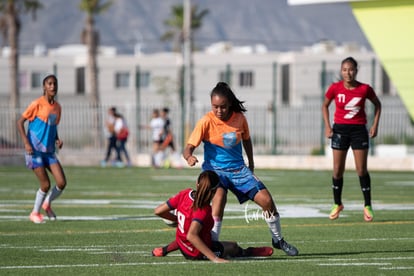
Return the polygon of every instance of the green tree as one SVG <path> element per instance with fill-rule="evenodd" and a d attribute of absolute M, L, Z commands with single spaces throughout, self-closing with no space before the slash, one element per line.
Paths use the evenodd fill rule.
<path fill-rule="evenodd" d="M 98 74 L 97 55 L 97 51 L 99 44 L 99 31 L 95 27 L 95 17 L 108 9 L 112 5 L 112 1 L 90 0 L 81 0 L 79 8 L 86 13 L 86 21 L 81 37 L 82 42 L 87 45 L 88 59 L 88 65 L 87 69 L 89 80 L 89 84 L 91 96 L 91 101 L 92 107 L 95 113 L 95 139 L 98 143 L 102 143 L 101 130 L 102 131 L 100 105 L 100 97 L 98 85 Z"/>
<path fill-rule="evenodd" d="M 184 8 L 182 4 L 172 6 L 171 11 L 171 17 L 164 21 L 164 25 L 169 28 L 161 37 L 161 41 L 173 41 L 173 50 L 177 52 L 181 51 L 184 38 L 183 30 L 184 16 Z M 209 9 L 199 10 L 197 5 L 192 5 L 191 10 L 191 30 L 193 34 L 196 31 L 201 28 L 203 18 L 209 13 Z M 191 36 L 191 42 L 192 48 L 194 51 L 194 36 Z"/>
<path fill-rule="evenodd" d="M 171 11 L 171 17 L 164 21 L 164 25 L 168 27 L 168 30 L 161 36 L 161 41 L 173 41 L 173 49 L 176 53 L 181 51 L 183 58 L 183 65 L 178 74 L 180 97 L 180 102 L 182 113 L 181 119 L 183 127 L 182 130 L 182 139 L 181 143 L 183 147 L 192 127 L 194 118 L 193 109 L 193 85 L 192 60 L 192 53 L 195 49 L 194 38 L 192 34 L 201 28 L 203 18 L 210 12 L 206 9 L 199 11 L 197 5 L 193 5 L 188 1 L 184 4 L 180 4 L 172 6 Z M 190 9 L 190 16 L 189 25 L 185 26 L 185 18 L 187 10 L 184 7 L 188 5 Z M 190 59 L 190 64 L 186 64 L 186 57 Z"/>
<path fill-rule="evenodd" d="M 32 13 L 33 19 L 36 20 L 36 11 L 43 7 L 40 1 L 36 0 L 0 0 L 0 11 L 2 15 L 0 19 L 0 29 L 4 37 L 4 40 L 8 42 L 10 51 L 9 56 L 10 86 L 10 107 L 15 111 L 12 117 L 12 126 L 17 121 L 18 111 L 20 107 L 19 70 L 19 36 L 21 27 L 20 14 Z M 17 131 L 11 139 L 15 142 L 17 139 Z"/>
<path fill-rule="evenodd" d="M 95 27 L 95 17 L 108 9 L 112 5 L 112 1 L 104 2 L 100 0 L 81 0 L 79 8 L 86 13 L 86 20 L 84 28 L 82 32 L 81 39 L 83 43 L 87 45 L 88 53 L 88 71 L 92 105 L 96 106 L 100 104 L 100 98 L 98 86 L 97 54 L 97 50 L 99 45 L 99 31 Z"/>

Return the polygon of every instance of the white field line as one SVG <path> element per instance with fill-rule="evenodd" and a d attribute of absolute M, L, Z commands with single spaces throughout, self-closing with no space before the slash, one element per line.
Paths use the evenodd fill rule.
<path fill-rule="evenodd" d="M 86 208 L 99 208 L 136 209 L 153 210 L 161 201 L 139 200 L 63 200 L 55 202 L 58 209 L 59 205 L 69 207 L 73 206 L 77 208 L 85 207 Z M 322 218 L 327 216 L 331 206 L 330 204 L 313 204 L 296 204 L 282 205 L 278 206 L 278 210 L 282 218 Z M 243 205 L 237 204 L 227 204 L 225 209 L 226 215 L 226 219 L 243 219 L 248 223 L 251 221 L 262 219 L 262 211 L 255 203 L 249 202 Z M 33 201 L 23 200 L 3 200 L 0 206 L 0 220 L 22 221 L 28 219 L 28 215 L 14 215 L 17 213 L 22 213 L 22 206 L 31 205 Z M 58 219 L 64 221 L 81 220 L 154 220 L 159 218 L 148 216 L 126 216 L 122 214 L 114 214 L 105 216 L 59 216 Z M 374 204 L 373 206 L 375 211 L 388 210 L 414 210 L 414 203 L 410 204 Z M 346 211 L 354 211 L 358 210 L 362 211 L 361 203 L 353 203 L 345 204 L 345 208 L 341 215 L 346 217 Z M 13 215 L 9 215 L 6 213 L 13 213 Z"/>
<path fill-rule="evenodd" d="M 36 269 L 61 268 L 90 267 L 106 267 L 129 266 L 156 265 L 158 266 L 163 265 L 180 265 L 193 264 L 195 261 L 172 261 L 170 262 L 139 262 L 127 263 L 105 264 L 76 264 L 68 265 L 64 264 L 60 265 L 49 265 L 15 266 L 0 266 L 0 270 Z M 281 263 L 288 262 L 290 263 L 295 262 L 299 262 L 303 263 L 308 262 L 316 263 L 321 266 L 336 266 L 338 265 L 345 266 L 349 265 L 362 266 L 370 265 L 375 266 L 383 266 L 378 269 L 386 269 L 390 270 L 395 269 L 402 269 L 398 267 L 389 267 L 393 263 L 373 263 L 373 261 L 380 259 L 384 261 L 391 261 L 396 259 L 394 258 L 371 258 L 349 259 L 345 261 L 361 261 L 359 262 L 348 262 L 340 264 L 337 263 L 339 261 L 344 261 L 344 259 L 333 259 L 329 260 L 325 259 L 299 259 L 271 259 L 273 261 Z M 256 258 L 252 259 L 238 259 L 233 261 L 236 263 L 256 263 L 261 261 L 264 262 L 269 258 Z M 198 262 L 197 265 L 212 264 L 209 262 Z M 414 269 L 411 267 L 404 267 L 404 269 Z M 414 257 L 408 257 L 404 259 L 414 259 Z M 328 261 L 332 261 L 336 263 L 327 263 L 326 263 Z M 399 257 L 397 260 L 401 260 Z M 363 260 L 366 262 L 361 262 Z"/>

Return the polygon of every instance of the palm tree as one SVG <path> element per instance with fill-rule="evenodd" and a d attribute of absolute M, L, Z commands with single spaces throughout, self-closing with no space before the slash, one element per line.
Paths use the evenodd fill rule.
<path fill-rule="evenodd" d="M 83 43 L 87 45 L 88 53 L 88 69 L 90 85 L 91 97 L 92 104 L 95 106 L 99 105 L 100 101 L 99 91 L 98 87 L 97 60 L 97 51 L 99 43 L 99 31 L 95 29 L 95 22 L 94 17 L 100 14 L 108 9 L 112 5 L 112 1 L 108 1 L 104 3 L 100 0 L 81 0 L 79 8 L 87 14 L 85 25 L 83 30 L 81 39 Z"/>
<path fill-rule="evenodd" d="M 210 12 L 206 9 L 198 12 L 198 5 L 192 5 L 192 7 L 189 0 L 188 0 L 184 4 L 174 5 L 171 10 L 172 16 L 163 22 L 169 29 L 162 35 L 161 40 L 164 41 L 173 41 L 173 50 L 177 52 L 181 51 L 183 59 L 183 64 L 178 73 L 181 110 L 182 110 L 181 119 L 183 127 L 182 128 L 182 139 L 181 143 L 183 147 L 194 122 L 193 105 L 194 100 L 192 91 L 194 86 L 192 72 L 192 52 L 195 48 L 194 41 L 194 37 L 192 34 L 202 26 L 202 19 Z M 186 13 L 190 17 L 189 22 L 185 22 Z M 189 9 L 191 5 L 190 14 L 188 14 L 187 6 Z M 187 65 L 186 62 L 190 62 Z"/>
<path fill-rule="evenodd" d="M 9 58 L 10 76 L 10 106 L 14 112 L 12 116 L 12 125 L 15 125 L 18 115 L 18 110 L 20 107 L 19 73 L 19 35 L 21 26 L 20 19 L 20 15 L 23 13 L 27 13 L 31 12 L 34 20 L 36 15 L 37 10 L 43 7 L 41 3 L 37 0 L 0 0 L 0 11 L 3 15 L 0 19 L 0 29 L 4 37 L 8 42 L 10 50 Z M 17 131 L 12 138 L 11 136 L 12 141 L 17 141 Z"/>
<path fill-rule="evenodd" d="M 100 98 L 98 86 L 98 76 L 97 55 L 97 51 L 99 43 L 99 31 L 95 29 L 95 22 L 94 20 L 95 16 L 100 14 L 108 9 L 112 5 L 112 1 L 104 2 L 100 0 L 81 0 L 79 8 L 87 14 L 84 30 L 83 28 L 81 39 L 83 43 L 87 45 L 88 53 L 88 72 L 90 85 L 91 99 L 92 108 L 94 109 L 95 113 L 95 139 L 99 144 L 102 143 L 101 130 L 102 129 L 101 122 L 101 113 L 99 108 L 100 104 Z"/>
<path fill-rule="evenodd" d="M 184 40 L 183 26 L 184 20 L 184 7 L 182 4 L 178 4 L 171 7 L 171 17 L 164 21 L 164 25 L 169 28 L 161 37 L 161 41 L 173 41 L 173 50 L 177 52 L 181 51 Z M 207 8 L 198 12 L 198 6 L 194 4 L 191 8 L 191 32 L 193 33 L 201 28 L 203 18 L 210 12 Z M 191 36 L 192 40 L 191 44 L 194 51 L 194 45 L 193 36 Z"/>

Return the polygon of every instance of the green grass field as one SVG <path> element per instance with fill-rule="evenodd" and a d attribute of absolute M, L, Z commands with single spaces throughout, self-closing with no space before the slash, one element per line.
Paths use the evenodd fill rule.
<path fill-rule="evenodd" d="M 273 195 L 282 216 L 282 229 L 286 240 L 298 247 L 300 256 L 288 257 L 277 249 L 271 257 L 263 258 L 233 259 L 229 264 L 216 264 L 206 261 L 186 261 L 178 251 L 162 258 L 151 257 L 152 248 L 165 244 L 174 238 L 174 230 L 152 214 L 153 208 L 181 189 L 194 185 L 198 170 L 190 169 L 104 168 L 65 167 L 68 183 L 67 189 L 53 204 L 58 217 L 58 221 L 35 225 L 28 220 L 38 185 L 33 173 L 23 167 L 0 167 L 0 275 L 188 275 L 192 274 L 231 275 L 414 275 L 414 174 L 410 172 L 371 172 L 373 201 L 375 220 L 371 223 L 364 223 L 362 213 L 362 197 L 355 172 L 346 171 L 343 201 L 345 208 L 338 220 L 330 221 L 327 216 L 332 203 L 330 173 L 325 171 L 257 170 L 256 174 L 261 178 Z M 253 203 L 239 205 L 233 195 L 229 194 L 221 236 L 221 240 L 237 240 L 242 247 L 270 245 L 270 236 L 267 226 L 259 215 L 260 211 Z"/>

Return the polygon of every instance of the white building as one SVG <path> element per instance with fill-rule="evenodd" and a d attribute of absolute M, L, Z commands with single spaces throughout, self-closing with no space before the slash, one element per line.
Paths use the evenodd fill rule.
<path fill-rule="evenodd" d="M 196 52 L 193 56 L 193 93 L 195 106 L 203 106 L 209 103 L 209 93 L 218 81 L 226 81 L 230 83 L 236 95 L 248 105 L 281 105 L 296 106 L 304 104 L 310 97 L 319 99 L 324 90 L 321 83 L 323 66 L 325 70 L 326 84 L 339 79 L 340 61 L 349 56 L 353 56 L 359 63 L 358 80 L 372 84 L 379 95 L 395 95 L 396 93 L 375 54 L 352 44 L 338 47 L 327 40 L 305 49 L 301 52 L 268 52 L 262 46 L 234 48 L 229 44 L 216 45 L 204 52 Z M 160 53 L 148 55 L 117 55 L 115 48 L 101 47 L 99 51 L 98 63 L 99 71 L 99 90 L 102 104 L 122 105 L 139 103 L 143 105 L 178 105 L 180 99 L 179 74 L 182 63 L 181 55 L 176 53 Z M 41 81 L 47 73 L 57 73 L 59 80 L 59 95 L 67 100 L 79 101 L 88 100 L 89 93 L 87 70 L 85 70 L 87 62 L 86 51 L 84 45 L 69 45 L 56 49 L 51 49 L 44 55 L 20 56 L 20 84 L 22 104 L 41 93 Z M 9 95 L 9 69 L 6 48 L 0 60 L 0 102 L 6 102 Z M 140 77 L 140 86 L 137 90 L 137 73 Z"/>

